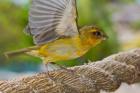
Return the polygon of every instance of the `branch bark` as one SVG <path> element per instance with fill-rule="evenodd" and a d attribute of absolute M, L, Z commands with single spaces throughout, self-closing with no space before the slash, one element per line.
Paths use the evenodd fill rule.
<path fill-rule="evenodd" d="M 47 72 L 45 73 L 40 73 L 34 76 L 24 78 L 19 80 L 11 81 L 0 81 L 0 92 L 5 93 L 100 93 L 100 90 L 110 91 L 108 92 L 114 91 L 117 89 L 118 89 L 122 82 L 124 82 L 130 84 L 140 82 L 140 49 L 135 49 L 125 52 L 123 52 L 116 54 L 110 56 L 100 61 L 92 63 L 86 64 L 88 65 L 76 66 L 68 69 L 72 69 L 73 71 L 74 72 L 67 71 L 62 69 L 62 70 L 53 71 L 49 72 L 49 76 Z"/>

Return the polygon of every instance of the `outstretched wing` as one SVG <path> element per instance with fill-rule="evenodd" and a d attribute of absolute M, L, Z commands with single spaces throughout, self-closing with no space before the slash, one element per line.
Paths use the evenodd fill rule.
<path fill-rule="evenodd" d="M 77 25 L 76 20 L 77 16 L 76 5 L 76 0 L 32 0 L 32 4 L 30 9 L 29 18 L 29 22 L 26 28 L 26 32 L 31 35 L 33 36 L 34 42 L 36 44 L 41 45 L 39 44 L 44 44 L 51 41 L 55 40 L 63 36 L 70 36 L 77 35 L 78 33 Z"/>

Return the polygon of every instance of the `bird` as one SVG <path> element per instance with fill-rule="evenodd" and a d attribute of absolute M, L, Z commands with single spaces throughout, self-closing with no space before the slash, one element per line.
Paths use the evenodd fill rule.
<path fill-rule="evenodd" d="M 31 47 L 26 48 L 15 51 L 7 52 L 4 54 L 7 56 L 18 55 L 22 53 L 26 53 L 33 56 L 38 57 L 42 59 L 44 64 L 53 63 L 53 62 L 69 60 L 81 57 L 82 56 L 86 53 L 93 47 L 94 47 L 98 44 L 107 39 L 107 35 L 98 27 L 94 25 L 87 25 L 80 28 L 78 25 L 77 21 L 78 17 L 77 7 L 76 0 L 32 0 L 31 5 L 29 12 L 28 24 L 27 25 L 25 29 L 25 32 L 33 37 L 33 40 L 35 45 Z"/>

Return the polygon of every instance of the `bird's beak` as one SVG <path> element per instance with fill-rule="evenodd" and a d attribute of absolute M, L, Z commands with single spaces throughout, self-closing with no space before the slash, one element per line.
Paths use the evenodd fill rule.
<path fill-rule="evenodd" d="M 103 38 L 101 39 L 106 40 L 108 39 L 108 36 L 107 35 L 103 35 Z"/>

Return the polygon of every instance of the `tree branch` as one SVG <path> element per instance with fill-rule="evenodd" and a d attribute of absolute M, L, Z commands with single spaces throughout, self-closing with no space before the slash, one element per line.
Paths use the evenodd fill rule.
<path fill-rule="evenodd" d="M 71 70 L 72 68 L 73 72 L 67 71 L 63 69 L 64 70 L 60 70 L 49 72 L 49 76 L 47 72 L 45 73 L 41 73 L 34 76 L 24 78 L 20 80 L 12 81 L 0 81 L 0 92 L 5 93 L 100 93 L 100 91 L 101 89 L 107 91 L 114 91 L 117 89 L 118 89 L 122 82 L 129 83 L 127 84 L 132 84 L 138 82 L 140 82 L 140 49 L 133 49 L 133 50 L 112 55 L 100 61 L 94 63 L 90 63 L 86 65 L 78 66 L 70 68 Z"/>

